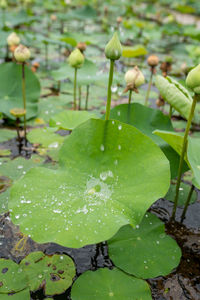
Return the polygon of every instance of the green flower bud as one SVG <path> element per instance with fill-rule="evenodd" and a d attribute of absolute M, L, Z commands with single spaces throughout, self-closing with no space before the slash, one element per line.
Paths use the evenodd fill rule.
<path fill-rule="evenodd" d="M 200 94 L 200 63 L 199 65 L 192 69 L 188 74 L 186 79 L 186 83 L 187 87 L 188 87 L 193 90 L 196 94 Z"/>
<path fill-rule="evenodd" d="M 113 60 L 117 60 L 121 57 L 122 53 L 122 46 L 118 37 L 117 33 L 115 32 L 112 38 L 108 43 L 105 48 L 105 54 L 108 59 Z"/>
<path fill-rule="evenodd" d="M 19 45 L 20 41 L 20 39 L 18 35 L 14 32 L 12 32 L 7 38 L 7 42 L 9 46 L 15 46 Z"/>
<path fill-rule="evenodd" d="M 26 47 L 20 44 L 15 50 L 14 52 L 14 56 L 17 62 L 23 62 L 27 61 L 30 57 L 31 55 L 30 50 Z"/>
<path fill-rule="evenodd" d="M 141 72 L 137 66 L 134 67 L 134 68 L 126 72 L 125 76 L 125 80 L 127 85 L 127 87 L 134 88 L 134 87 L 136 88 L 142 85 L 143 83 L 144 85 L 145 79 L 143 73 Z"/>
<path fill-rule="evenodd" d="M 84 57 L 82 53 L 81 53 L 79 49 L 74 49 L 76 50 L 72 51 L 68 59 L 68 61 L 71 67 L 76 68 L 80 68 L 84 62 Z"/>

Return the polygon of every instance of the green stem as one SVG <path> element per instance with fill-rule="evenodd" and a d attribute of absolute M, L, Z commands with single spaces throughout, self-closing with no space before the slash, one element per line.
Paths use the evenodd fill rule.
<path fill-rule="evenodd" d="M 79 108 L 77 109 L 81 110 L 81 86 L 79 86 Z"/>
<path fill-rule="evenodd" d="M 147 91 L 145 101 L 145 106 L 148 106 L 148 101 L 151 89 L 152 84 L 153 72 L 151 72 L 150 81 L 149 82 Z"/>
<path fill-rule="evenodd" d="M 108 120 L 110 115 L 111 101 L 111 94 L 112 96 L 111 88 L 113 80 L 114 64 L 114 60 L 110 60 L 110 65 L 109 78 L 108 85 L 107 98 L 106 113 L 105 119 Z"/>
<path fill-rule="evenodd" d="M 23 104 L 25 112 L 24 119 L 24 131 L 25 141 L 26 139 L 26 128 L 27 130 L 26 125 L 26 98 L 25 83 L 25 64 L 23 61 L 22 66 L 22 88 Z"/>
<path fill-rule="evenodd" d="M 20 120 L 19 118 L 16 118 L 16 128 L 18 140 L 20 142 L 21 139 L 20 136 L 19 128 Z"/>
<path fill-rule="evenodd" d="M 186 201 L 183 212 L 181 217 L 181 221 L 182 223 L 185 217 L 186 212 L 190 202 L 194 189 L 194 185 L 192 185 Z"/>
<path fill-rule="evenodd" d="M 74 110 L 76 110 L 76 96 L 77 82 L 77 68 L 75 68 L 74 71 Z"/>
<path fill-rule="evenodd" d="M 48 68 L 48 43 L 45 43 L 45 64 L 47 70 Z"/>
<path fill-rule="evenodd" d="M 131 103 L 132 91 L 130 88 L 129 93 L 129 99 L 128 103 L 130 104 Z"/>
<path fill-rule="evenodd" d="M 169 119 L 171 119 L 172 115 L 172 105 L 170 105 L 169 114 Z"/>
<path fill-rule="evenodd" d="M 89 90 L 90 86 L 88 85 L 87 84 L 86 97 L 85 106 L 85 110 L 88 110 L 88 106 L 89 94 Z"/>
<path fill-rule="evenodd" d="M 174 219 L 175 217 L 177 205 L 178 203 L 179 191 L 181 180 L 182 171 L 183 167 L 184 159 L 187 148 L 188 136 L 194 113 L 197 101 L 198 95 L 194 94 L 192 105 L 189 117 L 187 123 L 186 129 L 184 135 L 182 150 L 180 158 L 178 172 L 176 188 L 176 192 L 174 201 L 174 205 L 172 215 L 172 217 L 170 218 Z"/>

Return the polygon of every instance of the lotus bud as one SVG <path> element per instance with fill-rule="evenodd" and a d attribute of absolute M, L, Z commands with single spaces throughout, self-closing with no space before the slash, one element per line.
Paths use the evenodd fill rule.
<path fill-rule="evenodd" d="M 151 67 L 156 67 L 158 65 L 159 61 L 159 60 L 158 56 L 154 55 L 150 55 L 147 60 L 148 65 Z"/>
<path fill-rule="evenodd" d="M 112 38 L 108 43 L 105 48 L 105 54 L 108 59 L 113 60 L 117 60 L 121 57 L 122 53 L 122 46 L 119 40 L 117 33 L 115 32 Z"/>
<path fill-rule="evenodd" d="M 6 0 L 0 0 L 0 7 L 3 9 L 7 8 L 8 5 Z"/>
<path fill-rule="evenodd" d="M 51 21 L 56 21 L 57 20 L 57 16 L 54 14 L 53 13 L 50 17 Z"/>
<path fill-rule="evenodd" d="M 125 77 L 125 79 L 127 87 L 129 87 L 133 89 L 138 87 L 142 85 L 143 83 L 144 85 L 145 79 L 143 74 L 136 65 L 135 67 L 134 67 L 134 68 L 126 72 Z"/>
<path fill-rule="evenodd" d="M 10 110 L 11 116 L 12 114 L 15 118 L 19 118 L 22 117 L 26 114 L 26 110 L 21 108 L 14 108 Z"/>
<path fill-rule="evenodd" d="M 80 42 L 77 44 L 77 48 L 83 53 L 86 49 L 87 47 L 86 43 L 82 42 Z"/>
<path fill-rule="evenodd" d="M 186 83 L 187 87 L 188 87 L 194 91 L 194 93 L 199 94 L 200 94 L 200 63 L 199 65 L 192 69 L 188 74 L 186 79 Z"/>
<path fill-rule="evenodd" d="M 80 50 L 78 49 L 76 49 L 72 51 L 68 59 L 70 66 L 74 68 L 80 68 L 84 62 L 84 57 Z"/>
<path fill-rule="evenodd" d="M 30 58 L 31 54 L 30 50 L 27 47 L 20 44 L 16 49 L 14 52 L 14 56 L 17 62 L 23 62 L 27 61 Z"/>
<path fill-rule="evenodd" d="M 10 34 L 7 38 L 7 42 L 9 46 L 13 46 L 14 44 L 14 46 L 19 45 L 20 41 L 20 39 L 18 35 L 14 32 Z"/>
<path fill-rule="evenodd" d="M 118 17 L 117 18 L 117 23 L 120 24 L 123 20 L 124 19 L 120 16 Z"/>

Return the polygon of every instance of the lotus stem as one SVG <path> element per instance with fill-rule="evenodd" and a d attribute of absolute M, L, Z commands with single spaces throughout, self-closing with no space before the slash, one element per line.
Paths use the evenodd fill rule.
<path fill-rule="evenodd" d="M 180 158 L 178 172 L 176 188 L 176 192 L 174 200 L 174 205 L 171 219 L 175 219 L 175 217 L 178 201 L 179 195 L 179 191 L 181 180 L 181 178 L 183 166 L 185 154 L 187 150 L 188 136 L 192 121 L 194 114 L 195 109 L 197 101 L 198 95 L 194 94 L 192 105 L 189 117 L 187 122 L 186 129 L 184 135 L 182 150 Z"/>
<path fill-rule="evenodd" d="M 194 189 L 194 185 L 192 185 L 186 201 L 183 212 L 181 217 L 181 221 L 182 223 L 185 217 L 186 212 L 188 208 L 190 202 Z"/>
<path fill-rule="evenodd" d="M 74 110 L 76 110 L 76 96 L 77 82 L 77 68 L 74 68 Z"/>
<path fill-rule="evenodd" d="M 132 90 L 130 88 L 129 93 L 129 99 L 128 103 L 131 104 Z"/>
<path fill-rule="evenodd" d="M 107 100 L 106 111 L 106 115 L 105 119 L 108 120 L 109 120 L 110 113 L 111 103 L 111 97 L 112 93 L 111 88 L 113 80 L 114 64 L 114 60 L 111 59 L 110 61 L 110 65 L 109 78 L 108 85 Z"/>
<path fill-rule="evenodd" d="M 85 106 L 85 110 L 88 110 L 88 106 L 89 94 L 89 90 L 90 86 L 88 85 L 87 84 L 86 91 L 86 97 Z"/>
<path fill-rule="evenodd" d="M 172 115 L 172 105 L 170 105 L 169 112 L 169 119 L 171 119 Z"/>
<path fill-rule="evenodd" d="M 149 82 L 147 91 L 145 101 L 145 106 L 148 106 L 148 102 L 151 89 L 153 76 L 153 72 L 151 72 L 151 74 Z"/>
<path fill-rule="evenodd" d="M 20 142 L 21 141 L 19 129 L 20 119 L 18 118 L 16 118 L 16 128 L 18 140 Z"/>
<path fill-rule="evenodd" d="M 79 105 L 78 109 L 81 110 L 81 86 L 79 86 Z"/>
<path fill-rule="evenodd" d="M 45 64 L 47 70 L 48 68 L 48 43 L 45 43 Z"/>
<path fill-rule="evenodd" d="M 23 61 L 22 66 L 22 88 L 23 104 L 25 112 L 24 117 L 24 132 L 25 142 L 26 140 L 26 129 L 27 131 L 26 124 L 26 97 L 25 82 L 25 64 Z"/>

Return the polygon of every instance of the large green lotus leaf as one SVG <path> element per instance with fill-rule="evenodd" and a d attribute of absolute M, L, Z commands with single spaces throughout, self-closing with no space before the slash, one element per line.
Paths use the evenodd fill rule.
<path fill-rule="evenodd" d="M 12 211 L 11 216 L 13 222 L 19 224 L 22 231 L 30 235 L 35 240 L 42 243 L 52 241 L 70 247 L 77 247 L 106 240 L 115 234 L 120 227 L 126 224 L 130 224 L 134 227 L 140 223 L 145 212 L 155 200 L 164 196 L 169 188 L 169 163 L 160 149 L 152 140 L 133 127 L 117 121 L 107 121 L 91 119 L 76 128 L 65 141 L 60 151 L 60 170 L 50 170 L 42 168 L 36 168 L 31 170 L 11 188 L 11 198 L 9 202 L 9 207 Z"/>
<path fill-rule="evenodd" d="M 163 223 L 155 216 L 149 213 L 147 213 L 144 217 L 138 228 L 134 229 L 129 225 L 122 227 L 115 236 L 108 241 L 109 251 L 110 257 L 116 266 L 128 273 L 141 278 L 151 278 L 159 276 L 163 276 L 169 274 L 179 263 L 181 255 L 181 250 L 173 239 L 165 233 L 165 228 Z"/>
<path fill-rule="evenodd" d="M 69 256 L 65 255 L 58 255 L 56 254 L 52 256 L 46 256 L 41 252 L 31 252 L 26 258 L 21 261 L 20 265 L 24 272 L 27 276 L 30 290 L 34 291 L 42 287 L 45 289 L 45 294 L 47 295 L 60 294 L 70 287 L 73 279 L 76 273 L 75 270 L 75 266 L 72 260 Z"/>
<path fill-rule="evenodd" d="M 179 156 L 173 148 L 169 146 L 166 142 L 164 142 L 162 138 L 152 133 L 157 129 L 170 131 L 174 130 L 171 122 L 168 116 L 164 115 L 161 111 L 147 107 L 138 103 L 133 103 L 131 104 L 122 104 L 115 107 L 111 110 L 110 115 L 111 118 L 134 126 L 152 139 L 161 149 L 164 153 L 168 159 L 170 163 L 171 174 L 171 178 L 177 177 L 177 172 L 179 164 Z"/>
<path fill-rule="evenodd" d="M 194 179 L 193 184 L 198 188 L 200 188 L 200 139 L 198 138 L 193 138 L 189 137 L 188 142 L 188 152 L 187 150 L 188 160 L 189 162 L 194 175 Z"/>
<path fill-rule="evenodd" d="M 136 300 L 140 299 L 145 300 L 152 300 L 150 289 L 148 285 L 144 280 L 140 279 L 134 277 L 124 273 L 116 268 L 110 270 L 105 268 L 103 269 L 98 269 L 96 272 L 88 271 L 84 273 L 77 279 L 72 287 L 72 291 L 71 294 L 72 300 L 108 300 L 112 299 L 119 300 Z"/>
<path fill-rule="evenodd" d="M 179 194 L 178 205 L 180 206 L 184 206 L 187 200 L 188 195 L 190 191 L 191 187 L 190 185 L 183 182 L 182 181 L 179 190 Z M 174 198 L 176 193 L 176 184 L 172 184 L 171 183 L 170 188 L 165 197 L 166 200 L 170 200 L 168 201 L 174 202 Z M 194 203 L 197 199 L 197 195 L 196 191 L 194 192 L 193 193 L 190 202 L 190 203 Z"/>
<path fill-rule="evenodd" d="M 13 261 L 12 260 L 0 259 L 0 294 L 3 293 L 17 292 L 22 290 L 26 288 L 28 284 L 27 278 L 25 273 L 23 272 L 22 268 L 20 268 L 18 264 L 17 264 Z"/>
<path fill-rule="evenodd" d="M 10 113 L 10 109 L 17 107 L 23 107 L 22 92 L 22 66 L 15 63 L 5 63 L 0 65 L 0 100 L 1 104 L 0 107 L 0 111 L 2 112 L 10 118 L 14 118 Z M 37 114 L 37 102 L 39 98 L 40 94 L 40 85 L 39 81 L 34 73 L 26 66 L 25 68 L 26 84 L 26 88 L 27 110 L 27 118 L 29 119 Z"/>
<path fill-rule="evenodd" d="M 1 294 L 0 297 L 1 300 L 29 300 L 30 298 L 30 293 L 28 289 L 26 289 L 24 290 L 14 294 Z"/>
<path fill-rule="evenodd" d="M 3 143 L 1 142 L 7 141 L 15 137 L 16 137 L 16 131 L 11 130 L 7 129 L 1 129 L 0 132 L 0 143 Z"/>
<path fill-rule="evenodd" d="M 192 104 L 192 99 L 189 93 L 181 84 L 169 77 L 165 78 L 159 75 L 155 77 L 157 78 L 155 83 L 165 101 L 166 101 L 173 106 L 172 107 L 180 113 L 184 118 L 188 119 L 190 112 Z"/>
<path fill-rule="evenodd" d="M 87 111 L 76 111 L 66 110 L 68 111 L 63 111 L 56 115 L 50 119 L 49 125 L 53 127 L 57 127 L 61 129 L 70 130 L 72 130 L 82 123 L 92 118 L 97 118 L 97 116 L 93 113 L 91 113 Z"/>

